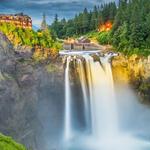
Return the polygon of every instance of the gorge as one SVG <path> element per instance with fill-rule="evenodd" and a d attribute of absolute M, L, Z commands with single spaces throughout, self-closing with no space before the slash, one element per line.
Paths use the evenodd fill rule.
<path fill-rule="evenodd" d="M 15 0 L 11 1 L 5 0 L 0 1 L 0 104 L 0 150 L 150 150 L 150 0 L 65 0 Z"/>
<path fill-rule="evenodd" d="M 1 122 L 0 127 L 0 131 L 4 134 L 12 137 L 17 141 L 25 145 L 28 149 L 39 150 L 60 150 L 64 149 L 83 150 L 85 149 L 90 150 L 96 149 L 109 150 L 113 148 L 118 149 L 122 148 L 132 150 L 145 150 L 149 149 L 149 138 L 150 112 L 149 105 L 141 104 L 135 92 L 131 89 L 126 81 L 130 81 L 131 74 L 136 76 L 145 75 L 145 79 L 148 79 L 148 58 L 144 63 L 146 70 L 138 69 L 141 64 L 138 58 L 130 59 L 120 55 L 113 58 L 112 61 L 108 61 L 111 55 L 115 53 L 106 53 L 102 54 L 97 51 L 80 52 L 73 51 L 71 52 L 61 51 L 62 56 L 52 63 L 36 63 L 31 60 L 25 60 L 16 56 L 14 52 L 14 49 L 9 40 L 2 33 L 0 36 L 0 60 L 1 64 L 0 97 L 0 118 Z M 122 66 L 123 72 L 117 70 Z M 62 58 L 64 61 L 64 66 L 63 68 Z M 125 82 L 120 81 L 122 78 Z M 133 75 L 132 79 L 136 79 Z"/>

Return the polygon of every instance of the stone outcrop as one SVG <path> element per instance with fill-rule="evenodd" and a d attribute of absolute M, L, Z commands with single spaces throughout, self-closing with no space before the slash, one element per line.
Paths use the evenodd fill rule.
<path fill-rule="evenodd" d="M 63 118 L 64 110 L 64 85 L 63 66 L 59 62 L 52 64 L 37 64 L 30 58 L 24 60 L 22 55 L 20 59 L 20 57 L 16 56 L 15 51 L 12 45 L 8 39 L 0 32 L 0 132 L 6 135 L 12 136 L 16 140 L 24 144 L 29 149 L 36 150 L 40 150 L 59 149 L 57 146 L 59 142 L 59 138 L 61 134 L 63 126 L 62 122 Z M 150 58 L 140 58 L 135 55 L 129 58 L 123 56 L 119 56 L 113 59 L 112 63 L 113 67 L 114 78 L 116 82 L 121 82 L 125 83 L 128 82 L 132 83 L 143 98 L 149 99 L 149 92 L 150 88 L 149 84 L 150 72 Z M 23 51 L 21 47 L 20 46 L 20 51 Z M 76 95 L 79 95 L 78 91 Z"/>
<path fill-rule="evenodd" d="M 32 57 L 34 50 L 35 49 L 30 46 L 21 46 L 19 45 L 15 47 L 15 55 L 17 58 L 30 59 Z"/>
<path fill-rule="evenodd" d="M 0 37 L 0 98 L 0 132 L 4 134 L 12 137 L 19 142 L 23 143 L 28 149 L 37 150 L 47 150 L 45 146 L 45 142 L 48 138 L 48 143 L 51 143 L 52 147 L 54 143 L 58 145 L 54 142 L 58 142 L 58 137 L 55 136 L 62 129 L 61 119 L 62 119 L 61 113 L 63 110 L 63 97 L 64 91 L 63 82 L 63 69 L 59 63 L 59 62 L 52 65 L 40 64 L 36 64 L 31 58 L 26 60 L 20 58 L 14 53 L 14 49 L 9 40 L 1 32 Z M 59 114 L 57 109 L 59 106 Z"/>
<path fill-rule="evenodd" d="M 0 33 L 0 61 L 3 61 L 4 59 L 11 58 L 13 57 L 14 51 L 13 47 L 11 43 L 5 35 L 1 32 Z"/>
<path fill-rule="evenodd" d="M 133 55 L 129 57 L 122 55 L 119 56 L 114 58 L 112 62 L 113 72 L 114 80 L 119 83 L 129 83 L 133 86 L 132 87 L 136 89 L 140 96 L 142 96 L 143 100 L 147 100 L 150 101 L 150 92 L 149 94 L 150 88 L 150 56 L 146 58 L 145 57 L 141 57 L 136 55 Z"/>
<path fill-rule="evenodd" d="M 14 73 L 15 73 L 15 65 L 16 63 L 14 55 L 14 49 L 11 43 L 4 34 L 0 32 L 0 80 L 3 79 L 3 76 L 9 76 L 9 74 Z"/>

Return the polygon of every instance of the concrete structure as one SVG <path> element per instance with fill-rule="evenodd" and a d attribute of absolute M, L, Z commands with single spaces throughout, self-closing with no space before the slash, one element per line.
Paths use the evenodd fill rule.
<path fill-rule="evenodd" d="M 66 50 L 98 50 L 102 48 L 98 45 L 99 44 L 93 43 L 87 38 L 85 37 L 80 37 L 80 38 L 76 40 L 72 39 L 69 39 L 64 42 L 63 48 Z"/>
<path fill-rule="evenodd" d="M 15 25 L 17 27 L 23 28 L 26 29 L 32 29 L 32 20 L 29 16 L 22 14 L 24 13 L 20 13 L 18 14 L 14 14 L 16 15 L 10 14 L 0 14 L 0 24 L 3 23 L 7 23 Z"/>

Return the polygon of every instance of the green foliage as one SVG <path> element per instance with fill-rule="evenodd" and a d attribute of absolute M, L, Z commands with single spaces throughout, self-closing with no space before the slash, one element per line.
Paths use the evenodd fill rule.
<path fill-rule="evenodd" d="M 150 96 L 150 91 L 149 93 L 150 89 L 150 81 L 148 78 L 147 80 L 141 83 L 139 87 L 140 96 L 141 94 L 144 100 L 148 100 L 149 102 Z"/>
<path fill-rule="evenodd" d="M 110 32 L 101 32 L 98 37 L 97 39 L 99 43 L 103 45 L 104 44 L 109 44 L 110 38 Z"/>
<path fill-rule="evenodd" d="M 135 54 L 143 55 L 145 56 L 150 55 L 150 12 L 149 14 L 150 8 L 150 3 L 146 0 L 134 0 L 127 2 L 127 0 L 120 0 L 119 6 L 116 17 L 115 18 L 113 28 L 111 34 L 112 43 L 113 45 L 118 51 L 123 52 L 128 55 Z"/>
<path fill-rule="evenodd" d="M 17 143 L 10 137 L 5 136 L 1 134 L 0 135 L 0 150 L 26 150 L 26 148 L 22 145 Z"/>
<path fill-rule="evenodd" d="M 3 23 L 0 27 L 0 31 L 2 31 L 16 47 L 18 45 L 23 45 L 32 46 L 32 47 L 37 45 L 43 47 L 48 48 L 52 48 L 54 44 L 55 46 L 56 44 L 55 45 L 56 40 L 52 38 L 54 37 L 52 32 L 50 30 L 42 31 L 35 32 L 35 31 L 30 29 L 16 28 L 13 24 Z"/>
<path fill-rule="evenodd" d="M 141 92 L 149 91 L 150 87 L 150 83 L 144 83 L 142 84 L 141 84 L 139 88 Z"/>
<path fill-rule="evenodd" d="M 134 0 L 127 2 L 127 0 L 120 0 L 119 5 L 117 12 L 117 13 L 113 22 L 114 22 L 112 30 L 109 32 L 105 32 L 97 33 L 98 37 L 99 38 L 97 38 L 100 44 L 109 44 L 113 45 L 116 50 L 125 53 L 126 55 L 130 55 L 135 54 L 146 56 L 150 55 L 150 12 L 149 14 L 150 8 L 150 3 L 146 0 Z"/>
<path fill-rule="evenodd" d="M 63 19 L 59 21 L 58 17 L 56 14 L 54 21 L 50 27 L 50 31 L 51 29 L 58 37 L 59 38 L 65 38 L 69 37 L 82 35 L 87 33 L 88 32 L 95 31 L 99 28 L 97 27 L 107 21 L 113 21 L 117 11 L 117 8 L 115 2 L 110 2 L 110 3 L 102 5 L 101 6 L 101 7 L 94 6 L 93 10 L 89 12 L 85 7 L 84 11 L 81 13 L 80 13 L 74 17 L 74 18 L 67 21 L 64 19 Z"/>
<path fill-rule="evenodd" d="M 92 40 L 97 41 L 99 37 L 99 35 L 102 33 L 96 32 L 90 32 L 86 34 L 87 38 L 91 39 Z"/>
<path fill-rule="evenodd" d="M 89 12 L 86 8 L 85 8 L 83 12 L 75 16 L 76 17 L 67 21 L 64 19 L 59 21 L 58 17 L 59 16 L 55 17 L 54 23 L 50 26 L 50 28 L 55 34 L 57 36 L 60 38 L 64 38 L 78 36 L 89 33 L 87 36 L 93 39 L 95 39 L 94 38 L 98 40 L 100 44 L 111 44 L 116 50 L 124 53 L 128 55 L 134 54 L 134 53 L 145 56 L 150 55 L 150 4 L 148 0 L 119 0 L 119 4 L 117 9 L 115 2 L 113 2 L 106 4 L 102 5 L 99 7 L 95 6 L 93 10 Z M 102 32 L 100 33 L 96 32 L 97 29 L 99 25 L 103 24 L 108 21 L 109 21 L 113 23 L 113 27 L 111 31 L 112 32 Z"/>

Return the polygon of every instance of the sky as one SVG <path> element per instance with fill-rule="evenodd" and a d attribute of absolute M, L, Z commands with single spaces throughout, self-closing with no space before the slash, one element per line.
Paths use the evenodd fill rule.
<path fill-rule="evenodd" d="M 43 13 L 47 14 L 46 15 L 46 19 L 48 24 L 50 24 L 53 22 L 55 14 L 58 14 L 59 19 L 61 19 L 65 17 L 67 19 L 74 17 L 75 15 L 76 14 L 82 11 L 85 7 L 89 9 L 92 9 L 94 5 L 99 5 L 102 3 L 106 3 L 115 0 L 0 0 L 0 13 L 5 13 L 10 14 L 10 13 L 14 14 L 22 12 L 25 14 L 29 15 L 32 18 L 34 27 L 35 26 L 40 27 L 41 22 Z"/>

